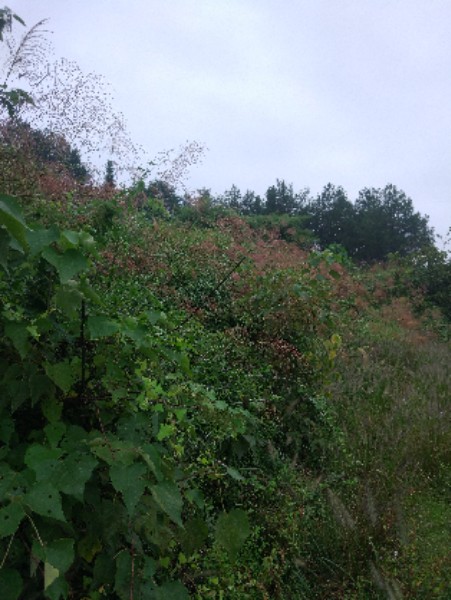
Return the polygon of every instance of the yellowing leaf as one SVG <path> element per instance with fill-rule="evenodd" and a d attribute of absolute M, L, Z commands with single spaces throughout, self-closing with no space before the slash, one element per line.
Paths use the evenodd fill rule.
<path fill-rule="evenodd" d="M 44 568 L 44 589 L 46 590 L 59 576 L 59 571 L 49 563 L 45 561 Z"/>

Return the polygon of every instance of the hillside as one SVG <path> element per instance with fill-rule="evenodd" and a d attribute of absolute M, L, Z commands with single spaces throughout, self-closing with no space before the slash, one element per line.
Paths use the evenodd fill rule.
<path fill-rule="evenodd" d="M 0 8 L 0 48 L 3 52 L 0 92 L 0 600 L 277 600 L 450 599 L 450 381 L 451 259 L 446 250 L 438 248 L 433 229 L 404 192 L 391 183 L 382 188 L 364 187 L 352 203 L 343 188 L 329 183 L 316 197 L 279 179 L 261 195 L 235 187 L 216 197 L 206 188 L 182 194 L 185 172 L 202 159 L 203 144 L 190 141 L 174 154 L 162 152 L 151 163 L 129 135 L 122 114 L 114 111 L 102 78 L 65 59 L 52 60 L 45 19 L 15 37 L 25 22 L 8 7 Z M 87 160 L 107 152 L 104 176 Z"/>
<path fill-rule="evenodd" d="M 313 249 L 305 238 L 282 236 L 277 224 L 260 225 L 232 211 L 199 203 L 171 215 L 136 189 L 121 190 L 69 185 L 54 174 L 39 186 L 15 180 L 0 198 L 1 270 L 1 430 L 0 587 L 8 598 L 233 599 L 340 598 L 449 598 L 449 554 L 449 426 L 450 370 L 449 325 L 428 290 L 421 263 L 399 258 L 360 267 L 341 251 Z"/>

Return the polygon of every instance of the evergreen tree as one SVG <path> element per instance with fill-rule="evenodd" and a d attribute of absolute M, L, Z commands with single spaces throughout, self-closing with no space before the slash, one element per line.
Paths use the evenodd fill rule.
<path fill-rule="evenodd" d="M 222 199 L 223 203 L 229 208 L 241 212 L 242 206 L 242 198 L 241 193 L 239 189 L 236 185 L 232 185 L 231 189 L 224 192 Z"/>
<path fill-rule="evenodd" d="M 315 235 L 320 245 L 324 248 L 332 244 L 339 244 L 345 247 L 348 252 L 352 251 L 352 246 L 356 243 L 355 238 L 355 219 L 354 208 L 352 204 L 348 199 L 345 190 L 340 186 L 337 187 L 330 183 L 328 183 L 320 194 L 313 200 L 309 204 L 306 211 L 308 216 L 306 225 Z"/>
<path fill-rule="evenodd" d="M 266 192 L 266 197 L 265 212 L 268 214 L 295 214 L 297 207 L 297 199 L 294 193 L 292 184 L 288 184 L 283 180 L 277 179 L 276 184 L 268 188 Z"/>
<path fill-rule="evenodd" d="M 178 195 L 174 186 L 163 180 L 159 179 L 155 179 L 148 184 L 146 192 L 149 197 L 162 201 L 165 207 L 170 213 L 174 213 L 179 208 L 183 205 L 183 199 Z"/>
<path fill-rule="evenodd" d="M 243 215 L 259 215 L 263 213 L 264 209 L 264 205 L 261 197 L 251 190 L 247 190 L 242 198 L 241 207 L 241 211 Z"/>
<path fill-rule="evenodd" d="M 114 165 L 112 160 L 108 160 L 106 164 L 105 181 L 104 179 L 105 184 L 114 187 L 116 183 L 115 178 Z"/>
<path fill-rule="evenodd" d="M 388 184 L 384 189 L 366 188 L 361 191 L 355 205 L 355 220 L 356 242 L 352 254 L 357 258 L 363 260 L 383 260 L 391 253 L 406 255 L 426 247 L 433 245 L 434 239 L 433 232 L 428 223 L 428 217 L 415 212 L 412 201 L 403 191 L 399 190 L 393 184 Z"/>

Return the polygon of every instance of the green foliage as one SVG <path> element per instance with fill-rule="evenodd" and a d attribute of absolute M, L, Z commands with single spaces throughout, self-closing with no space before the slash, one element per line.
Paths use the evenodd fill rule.
<path fill-rule="evenodd" d="M 270 186 L 266 192 L 265 213 L 270 214 L 276 213 L 277 214 L 294 214 L 299 211 L 301 203 L 299 198 L 294 193 L 292 184 L 288 185 L 284 180 L 277 180 L 276 185 Z"/>
<path fill-rule="evenodd" d="M 239 551 L 243 544 L 250 534 L 250 527 L 247 513 L 241 510 L 236 509 L 228 513 L 221 514 L 216 525 L 216 543 L 226 549 L 232 561 L 236 559 Z"/>
<path fill-rule="evenodd" d="M 4 83 L 0 84 L 0 107 L 6 109 L 9 117 L 13 118 L 16 112 L 21 105 L 25 103 L 33 104 L 33 101 L 30 95 L 25 91 L 21 89 L 9 89 L 5 81 Z M 14 19 L 21 24 L 25 25 L 24 21 L 19 16 L 12 12 L 6 5 L 3 9 L 0 9 L 0 42 L 4 42 L 4 31 L 11 31 L 13 22 Z"/>
<path fill-rule="evenodd" d="M 0 106 L 6 109 L 9 118 L 13 119 L 22 105 L 27 104 L 35 105 L 31 95 L 27 92 L 18 88 L 9 89 L 5 83 L 0 86 Z"/>
<path fill-rule="evenodd" d="M 215 420 L 215 412 L 227 423 L 227 413 L 236 414 L 201 385 L 190 383 L 190 369 L 183 339 L 171 332 L 173 325 L 153 310 L 137 317 L 102 314 L 101 304 L 94 303 L 87 276 L 91 264 L 85 253 L 93 250 L 93 239 L 84 232 L 50 230 L 26 225 L 16 201 L 3 195 L 0 207 L 0 221 L 7 251 L 1 275 L 3 340 L 0 350 L 3 376 L 0 386 L 2 394 L 2 505 L 0 509 L 0 535 L 5 541 L 2 550 L 9 566 L 1 574 L 12 595 L 43 593 L 48 598 L 68 597 L 83 582 L 92 592 L 113 589 L 119 598 L 152 590 L 155 597 L 188 598 L 185 585 L 170 576 L 166 566 L 175 560 L 177 546 L 185 540 L 183 513 L 195 515 L 204 504 L 195 480 L 204 478 L 205 464 L 193 469 L 194 448 L 199 449 L 203 424 Z M 113 583 L 101 572 L 105 562 L 117 565 Z M 150 559 L 158 566 L 148 581 L 140 581 Z M 29 557 L 35 566 L 29 577 L 21 557 L 32 547 Z M 222 435 L 222 440 L 235 435 L 236 425 L 232 418 Z M 22 551 L 8 552 L 9 544 L 17 545 L 19 539 L 25 543 Z M 207 417 L 207 421 L 196 417 L 191 405 Z M 214 519 L 209 529 L 214 537 Z"/>
<path fill-rule="evenodd" d="M 116 182 L 115 180 L 114 165 L 113 161 L 112 160 L 108 160 L 106 164 L 105 177 L 104 181 L 106 185 L 114 186 Z"/>
<path fill-rule="evenodd" d="M 198 223 L 147 215 L 136 203 L 142 184 L 112 201 L 53 205 L 45 212 L 38 203 L 27 207 L 29 215 L 43 214 L 45 225 L 24 216 L 17 200 L 0 196 L 0 242 L 3 248 L 0 272 L 0 582 L 11 598 L 220 598 L 259 600 L 266 598 L 355 598 L 418 593 L 445 595 L 444 539 L 437 533 L 445 515 L 442 497 L 448 488 L 449 436 L 444 427 L 445 400 L 450 388 L 448 370 L 449 349 L 421 327 L 408 298 L 409 287 L 395 274 L 401 263 L 378 270 L 361 271 L 351 265 L 342 248 L 308 252 L 264 227 L 252 227 L 231 212 L 211 216 L 210 207 Z"/>
<path fill-rule="evenodd" d="M 27 104 L 35 105 L 32 96 L 24 90 L 19 88 L 9 88 L 7 84 L 7 76 L 5 80 L 0 86 L 0 107 L 6 110 L 9 118 L 13 119 L 22 105 Z M 22 25 L 25 25 L 24 21 L 16 14 L 12 12 L 10 8 L 5 6 L 3 9 L 0 9 L 0 43 L 4 41 L 4 32 L 12 30 L 13 19 Z"/>
<path fill-rule="evenodd" d="M 253 227 L 272 227 L 279 232 L 282 238 L 291 241 L 314 242 L 324 249 L 335 244 L 343 247 L 349 256 L 359 261 L 373 262 L 387 259 L 390 254 L 397 253 L 402 256 L 435 248 L 433 231 L 428 224 L 428 217 L 415 212 L 412 201 L 403 191 L 390 184 L 386 185 L 384 189 L 364 188 L 354 204 L 350 202 L 344 189 L 329 183 L 316 198 L 312 198 L 307 188 L 295 194 L 292 186 L 279 179 L 267 189 L 264 202 L 250 190 L 243 195 L 235 185 L 216 200 L 217 205 L 232 209 L 241 215 L 249 217 Z"/>
<path fill-rule="evenodd" d="M 438 307 L 449 323 L 451 320 L 451 260 L 449 256 L 445 251 L 441 251 L 432 246 L 423 248 L 425 249 L 401 260 L 397 257 L 392 257 L 392 264 L 398 262 L 400 268 L 397 269 L 399 284 L 403 286 L 404 290 L 410 286 L 423 291 L 424 295 L 423 308 L 427 306 L 432 307 Z"/>
<path fill-rule="evenodd" d="M 278 236 L 283 240 L 296 243 L 303 247 L 311 246 L 312 242 L 312 232 L 306 228 L 306 217 L 299 215 L 273 214 L 261 214 L 258 215 L 246 217 L 246 222 L 254 229 L 259 230 L 262 234 L 266 231 L 271 232 L 277 232 Z"/>
<path fill-rule="evenodd" d="M 323 248 L 334 244 L 340 244 L 351 253 L 356 243 L 356 225 L 353 205 L 348 199 L 346 193 L 343 188 L 334 186 L 330 183 L 324 187 L 322 192 L 313 200 L 308 205 L 305 225 L 314 233 L 316 238 L 320 243 Z"/>
<path fill-rule="evenodd" d="M 0 9 L 0 42 L 4 41 L 3 35 L 5 30 L 11 31 L 13 22 L 13 19 L 22 25 L 25 25 L 24 21 L 16 14 L 12 12 L 10 8 L 5 6 L 4 8 Z"/>
<path fill-rule="evenodd" d="M 403 192 L 392 185 L 388 185 L 382 190 L 365 188 L 360 193 L 355 206 L 357 235 L 357 241 L 352 255 L 361 260 L 384 260 L 390 253 L 397 252 L 404 255 L 431 245 L 433 241 L 432 233 L 428 225 L 427 218 L 414 211 L 412 200 Z"/>
<path fill-rule="evenodd" d="M 171 214 L 177 211 L 183 203 L 183 199 L 178 195 L 174 186 L 163 180 L 158 180 L 158 179 L 150 182 L 147 187 L 146 191 L 149 197 L 159 201 L 163 203 L 165 209 Z"/>

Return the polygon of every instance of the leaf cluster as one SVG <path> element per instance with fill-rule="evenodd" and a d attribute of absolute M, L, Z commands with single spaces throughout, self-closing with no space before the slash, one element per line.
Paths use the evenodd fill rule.
<path fill-rule="evenodd" d="M 0 536 L 2 552 L 1 582 L 11 598 L 30 597 L 40 592 L 50 599 L 64 597 L 82 590 L 128 598 L 132 588 L 136 598 L 187 597 L 186 587 L 170 573 L 183 573 L 176 551 L 183 542 L 191 517 L 201 521 L 205 500 L 195 481 L 209 476 L 210 465 L 202 463 L 194 469 L 191 446 L 199 446 L 202 424 L 214 419 L 217 411 L 227 419 L 228 407 L 220 403 L 201 385 L 192 383 L 186 345 L 170 331 L 173 327 L 161 311 L 148 311 L 137 318 L 126 316 L 114 318 L 102 311 L 102 303 L 87 279 L 95 245 L 88 233 L 27 225 L 16 202 L 8 196 L 0 197 L 0 214 L 2 251 L 1 298 L 2 423 Z M 239 511 L 224 515 L 214 538 L 234 559 L 246 536 L 242 527 L 248 515 Z M 236 413 L 231 411 L 230 427 L 236 428 Z M 193 421 L 194 411 L 204 416 Z M 223 432 L 224 440 L 234 432 Z"/>

